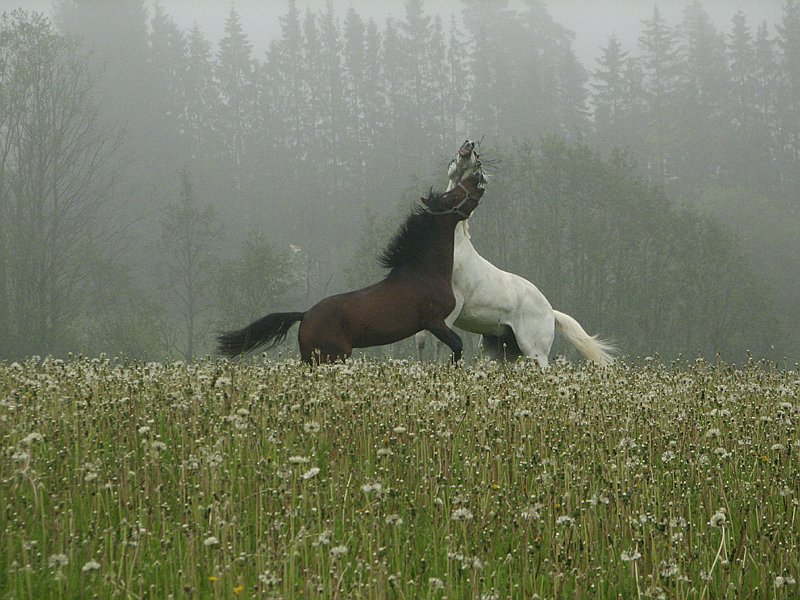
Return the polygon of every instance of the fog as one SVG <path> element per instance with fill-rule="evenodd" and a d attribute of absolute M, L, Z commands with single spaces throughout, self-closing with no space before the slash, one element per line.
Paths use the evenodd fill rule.
<path fill-rule="evenodd" d="M 136 0 L 0 0 L 0 213 L 0 358 L 77 353 L 192 360 L 213 352 L 215 333 L 278 310 L 304 310 L 323 297 L 377 281 L 384 276 L 375 259 L 422 193 L 446 185 L 446 165 L 464 138 L 483 139 L 480 149 L 491 178 L 484 202 L 471 219 L 472 242 L 487 259 L 536 283 L 554 307 L 576 317 L 588 331 L 613 339 L 626 356 L 790 360 L 800 359 L 798 262 L 800 233 L 800 4 L 793 2 L 516 1 L 438 0 L 380 3 L 363 0 L 236 1 Z M 414 356 L 412 341 L 368 352 L 377 356 Z M 469 356 L 477 354 L 477 337 L 464 334 Z M 295 355 L 292 335 L 276 354 Z"/>
<path fill-rule="evenodd" d="M 543 2 L 552 18 L 575 33 L 573 47 L 578 58 L 590 67 L 610 35 L 615 34 L 627 47 L 635 47 L 640 34 L 642 22 L 652 17 L 653 9 L 657 6 L 665 18 L 672 23 L 680 21 L 684 9 L 689 3 L 681 0 L 669 0 L 655 3 L 648 0 L 616 0 L 612 2 L 599 2 L 592 0 L 547 0 Z M 224 35 L 224 23 L 232 3 L 215 0 L 159 0 L 161 4 L 181 29 L 188 29 L 197 23 L 212 41 L 218 42 Z M 233 4 L 241 17 L 244 30 L 253 44 L 257 55 L 266 50 L 270 41 L 280 35 L 280 24 L 276 16 L 285 13 L 287 4 L 284 0 L 239 0 Z M 784 0 L 707 0 L 701 4 L 717 28 L 727 29 L 732 15 L 741 10 L 747 14 L 753 27 L 762 21 L 772 24 L 780 22 Z M 402 19 L 405 13 L 404 0 L 377 2 L 370 0 L 337 0 L 332 3 L 337 13 L 342 17 L 351 5 L 365 19 L 372 19 L 381 25 L 387 18 Z M 458 0 L 428 0 L 424 5 L 427 13 L 440 15 L 447 24 L 452 16 L 461 24 L 462 2 Z M 22 7 L 29 10 L 52 14 L 57 0 L 0 0 L 0 12 Z M 297 5 L 301 13 L 307 10 L 318 13 L 324 10 L 329 0 L 298 0 Z M 518 9 L 524 8 L 526 2 L 519 0 L 506 3 Z M 148 2 L 144 5 L 151 12 L 154 3 Z"/>

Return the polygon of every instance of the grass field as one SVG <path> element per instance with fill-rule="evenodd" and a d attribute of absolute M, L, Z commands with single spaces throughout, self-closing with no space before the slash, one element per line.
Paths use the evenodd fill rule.
<path fill-rule="evenodd" d="M 756 364 L 741 369 L 699 362 L 679 368 L 649 362 L 606 369 L 558 362 L 544 375 L 529 365 L 506 366 L 480 363 L 459 369 L 408 362 L 358 362 L 310 370 L 294 362 L 239 364 L 220 362 L 169 365 L 76 359 L 0 364 L 0 531 L 0 598 L 14 598 L 640 598 L 799 598 L 800 569 L 800 374 Z"/>

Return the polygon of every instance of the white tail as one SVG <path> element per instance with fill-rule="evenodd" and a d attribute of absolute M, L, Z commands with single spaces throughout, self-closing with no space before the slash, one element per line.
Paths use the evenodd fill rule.
<path fill-rule="evenodd" d="M 564 313 L 554 310 L 556 329 L 565 335 L 569 340 L 585 358 L 601 365 L 610 365 L 614 360 L 613 354 L 617 351 L 614 346 L 600 339 L 596 336 L 590 336 L 575 319 Z"/>

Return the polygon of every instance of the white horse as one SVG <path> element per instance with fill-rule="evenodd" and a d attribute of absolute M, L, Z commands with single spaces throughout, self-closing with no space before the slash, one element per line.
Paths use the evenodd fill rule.
<path fill-rule="evenodd" d="M 480 255 L 470 242 L 468 219 L 458 223 L 455 232 L 452 284 L 457 306 L 445 321 L 448 327 L 455 326 L 463 330 L 482 335 L 481 344 L 484 354 L 499 360 L 514 360 L 522 355 L 537 360 L 541 368 L 548 367 L 548 357 L 556 331 L 562 333 L 586 358 L 602 365 L 610 364 L 613 360 L 614 347 L 595 336 L 590 336 L 575 319 L 564 313 L 553 310 L 549 302 L 536 286 L 522 277 L 499 269 Z M 466 140 L 448 167 L 449 189 L 453 188 L 466 170 L 479 164 L 474 141 Z M 414 336 L 420 360 L 428 337 L 427 332 L 421 332 Z"/>

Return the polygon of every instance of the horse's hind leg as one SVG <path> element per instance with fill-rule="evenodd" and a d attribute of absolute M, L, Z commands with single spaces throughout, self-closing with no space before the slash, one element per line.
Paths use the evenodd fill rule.
<path fill-rule="evenodd" d="M 417 351 L 418 360 L 421 362 L 424 362 L 425 355 L 424 351 L 427 345 L 429 336 L 428 332 L 423 330 L 415 334 L 415 343 Z"/>
<path fill-rule="evenodd" d="M 352 349 L 338 348 L 326 347 L 328 348 L 316 348 L 312 351 L 306 354 L 301 354 L 302 360 L 307 363 L 312 365 L 325 364 L 329 364 L 345 360 L 350 357 L 352 353 Z"/>
<path fill-rule="evenodd" d="M 514 334 L 519 348 L 524 355 L 537 361 L 541 368 L 545 369 L 549 366 L 548 357 L 554 338 L 554 329 L 549 329 L 545 327 L 520 327 L 514 329 Z"/>
<path fill-rule="evenodd" d="M 484 354 L 491 359 L 503 362 L 514 362 L 520 357 L 524 355 L 519 346 L 512 330 L 509 327 L 507 331 L 504 335 L 497 336 L 485 334 L 481 336 L 481 348 Z"/>
<path fill-rule="evenodd" d="M 425 349 L 431 340 L 429 331 L 424 330 L 415 334 L 415 341 L 418 359 L 421 363 L 425 361 Z M 430 356 L 430 360 L 433 362 L 438 362 L 442 346 L 442 342 L 438 340 L 433 340 L 432 354 Z"/>
<path fill-rule="evenodd" d="M 315 365 L 323 363 L 332 363 L 338 361 L 343 361 L 350 357 L 352 353 L 352 345 L 345 340 L 314 340 L 308 339 L 308 336 L 300 336 L 300 347 L 301 357 L 303 361 L 311 365 Z"/>
<path fill-rule="evenodd" d="M 452 350 L 454 363 L 460 362 L 463 354 L 463 343 L 459 335 L 454 331 L 443 321 L 439 323 L 431 325 L 428 329 L 435 337 L 445 344 Z"/>

